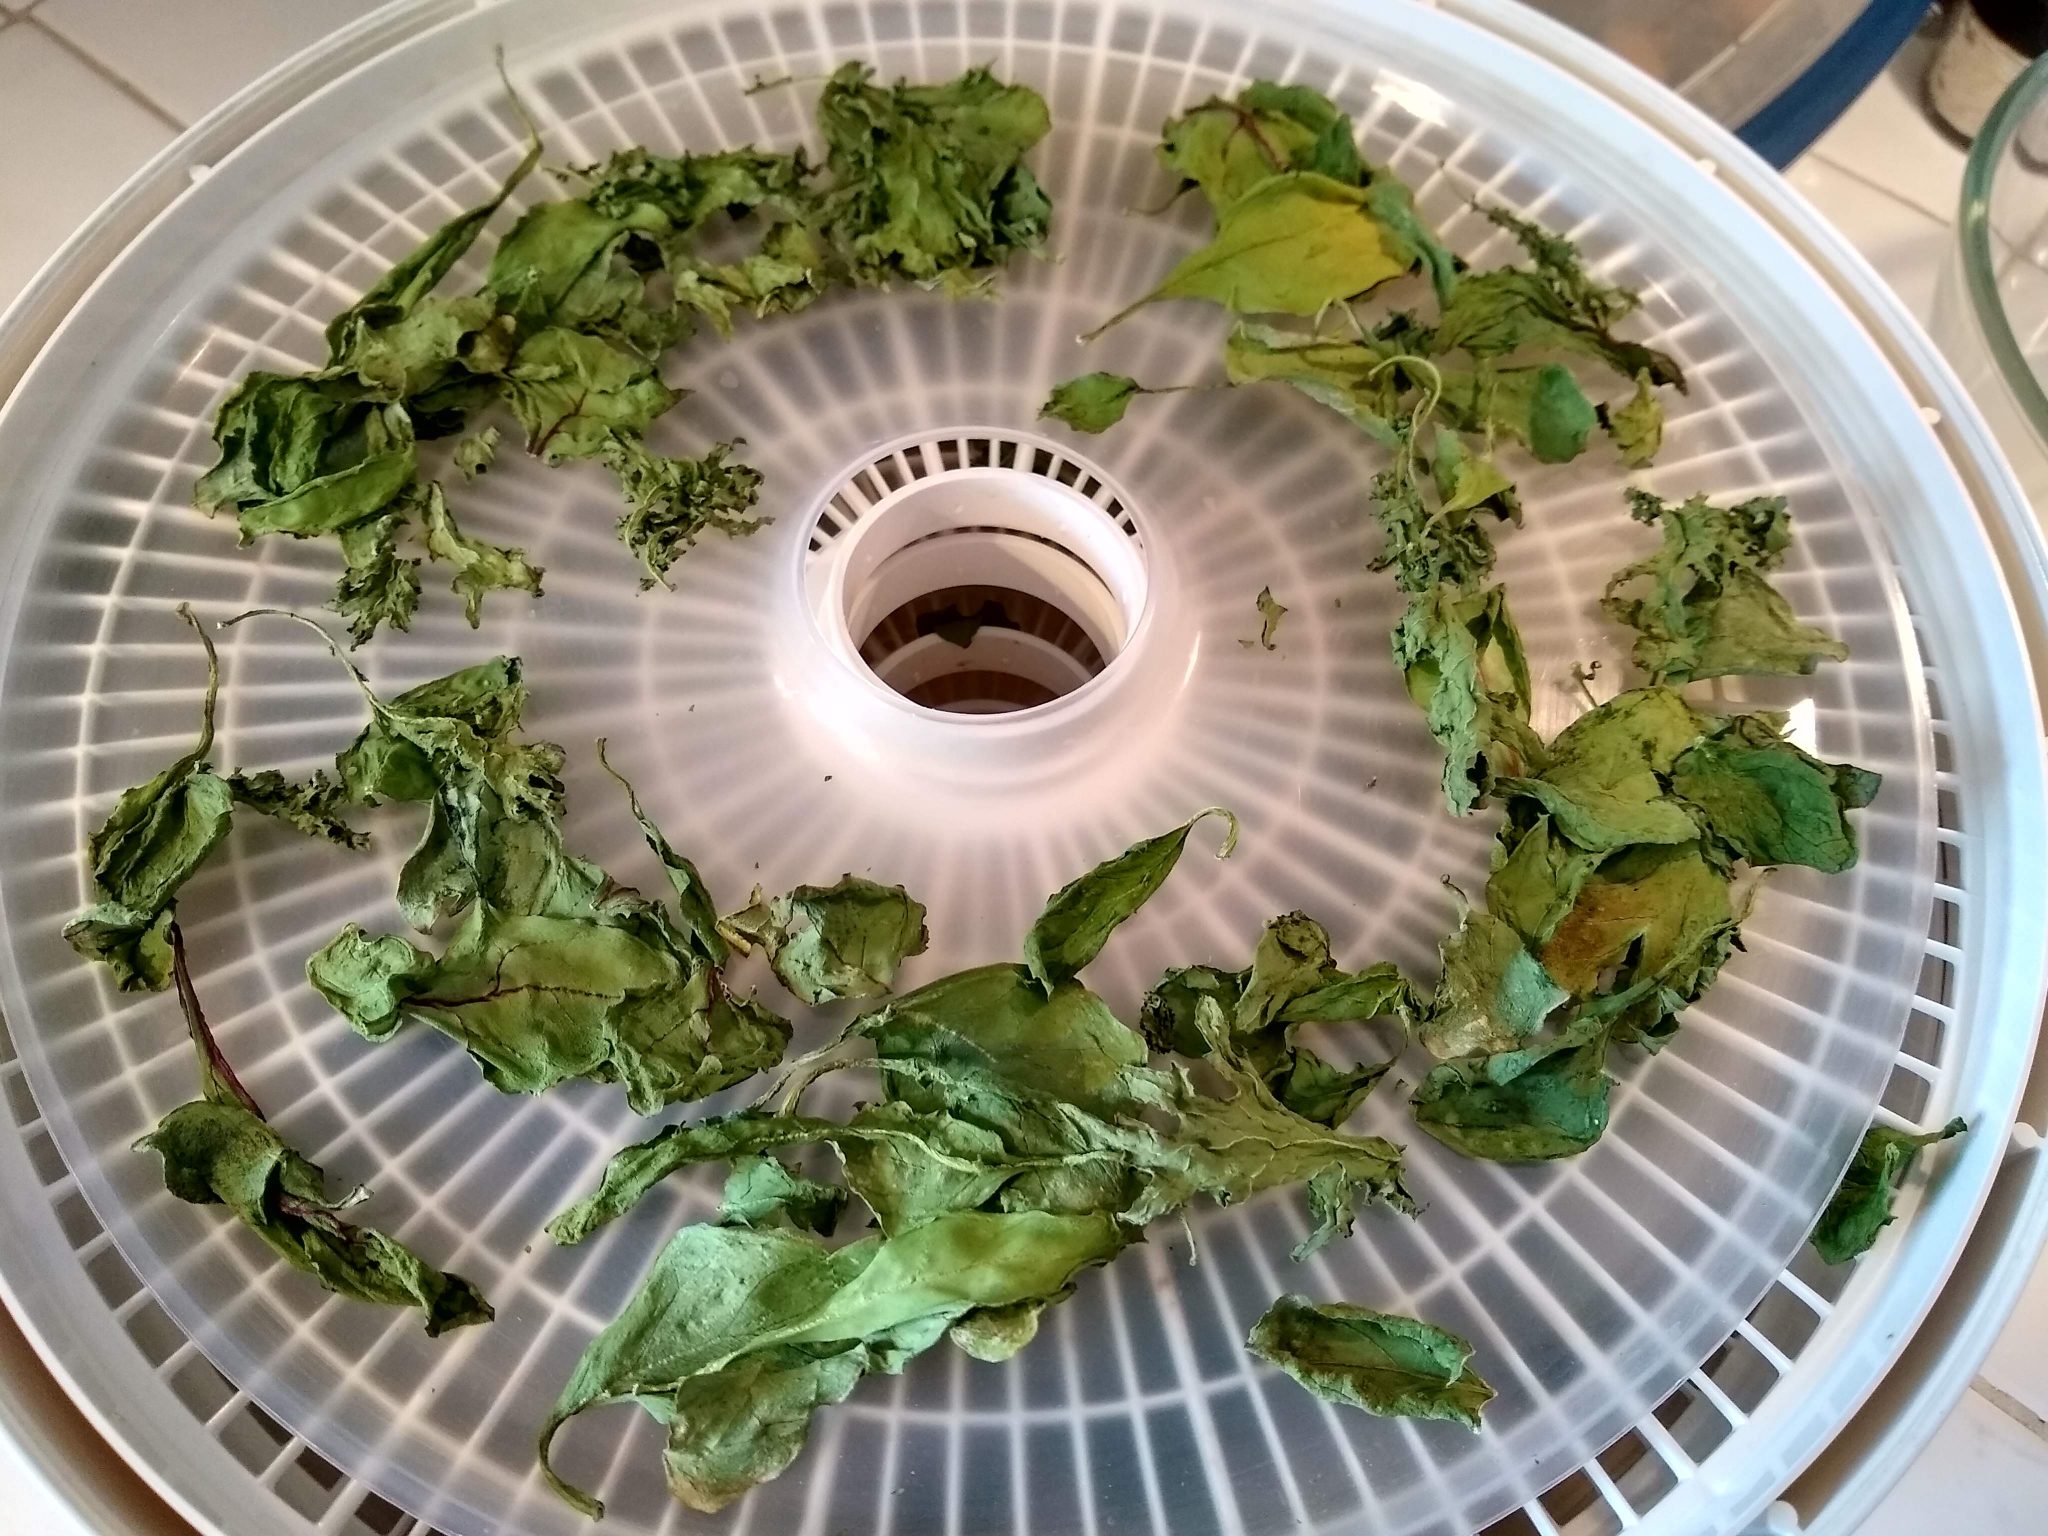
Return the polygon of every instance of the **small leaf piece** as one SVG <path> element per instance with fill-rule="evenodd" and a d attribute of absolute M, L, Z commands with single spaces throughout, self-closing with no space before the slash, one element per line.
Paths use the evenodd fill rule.
<path fill-rule="evenodd" d="M 1920 1149 L 1965 1133 L 1968 1125 L 1958 1116 L 1936 1131 L 1915 1135 L 1876 1125 L 1867 1130 L 1839 1185 L 1822 1212 L 1811 1240 L 1823 1260 L 1831 1265 L 1846 1263 L 1869 1250 L 1884 1227 L 1891 1223 L 1894 1200 Z"/>
<path fill-rule="evenodd" d="M 1125 375 L 1105 372 L 1093 372 L 1067 380 L 1056 386 L 1039 412 L 1039 418 L 1057 420 L 1078 431 L 1093 434 L 1105 431 L 1121 422 L 1130 402 L 1140 394 L 1149 392 L 1135 379 Z"/>
<path fill-rule="evenodd" d="M 1342 1303 L 1316 1303 L 1288 1294 L 1278 1299 L 1252 1328 L 1246 1347 L 1319 1397 L 1379 1416 L 1448 1420 L 1476 1430 L 1494 1389 L 1468 1367 L 1473 1347 L 1462 1338 L 1434 1325 Z"/>
<path fill-rule="evenodd" d="M 312 837 L 324 839 L 353 850 L 368 846 L 369 834 L 355 830 L 340 815 L 353 804 L 346 787 L 320 769 L 304 781 L 289 780 L 277 770 L 263 770 L 254 774 L 234 773 L 227 782 L 234 801 Z"/>
<path fill-rule="evenodd" d="M 1289 610 L 1274 599 L 1269 587 L 1262 587 L 1255 604 L 1261 616 L 1261 625 L 1258 640 L 1260 647 L 1269 652 L 1276 650 L 1276 638 L 1281 620 Z"/>
<path fill-rule="evenodd" d="M 1802 624 L 1766 577 L 1783 563 L 1792 529 L 1783 498 L 1761 497 L 1718 508 L 1699 495 L 1676 507 L 1638 489 L 1628 493 L 1634 519 L 1660 527 L 1663 542 L 1655 555 L 1622 568 L 1608 583 L 1600 604 L 1610 618 L 1637 631 L 1632 653 L 1636 664 L 1658 682 L 1674 684 L 1727 675 L 1806 675 L 1824 660 L 1845 660 L 1848 647 L 1821 631 Z"/>
<path fill-rule="evenodd" d="M 472 628 L 478 627 L 484 593 L 496 589 L 524 591 L 535 597 L 541 596 L 543 570 L 530 564 L 521 549 L 497 546 L 465 536 L 456 525 L 448 509 L 444 493 L 438 483 L 427 486 L 422 505 L 423 533 L 426 550 L 433 559 L 453 565 L 455 573 L 450 587 L 464 599 L 465 617 Z"/>

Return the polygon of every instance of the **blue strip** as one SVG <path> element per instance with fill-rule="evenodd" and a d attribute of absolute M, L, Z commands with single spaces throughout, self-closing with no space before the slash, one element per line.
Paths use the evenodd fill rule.
<path fill-rule="evenodd" d="M 1872 0 L 1865 10 L 1801 76 L 1737 130 L 1738 136 L 1766 160 L 1783 169 L 1831 125 L 1865 89 L 1913 33 L 1930 6 L 1929 0 Z"/>

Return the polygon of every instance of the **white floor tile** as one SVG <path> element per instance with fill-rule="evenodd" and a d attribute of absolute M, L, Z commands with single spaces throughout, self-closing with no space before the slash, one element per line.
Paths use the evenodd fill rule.
<path fill-rule="evenodd" d="M 2012 1536 L 2042 1529 L 2042 1511 L 2048 1508 L 2048 1446 L 1973 1392 L 1962 1403 L 1858 1536 L 1927 1536 L 1934 1531 L 1960 1536 Z"/>
<path fill-rule="evenodd" d="M 2048 1258 L 2040 1262 L 2011 1319 L 1982 1368 L 1979 1375 L 2041 1417 L 2048 1420 Z M 2048 1446 L 2043 1446 L 2043 1454 L 2048 1457 Z"/>
<path fill-rule="evenodd" d="M 1929 38 L 1916 37 L 1814 145 L 1812 153 L 1893 192 L 1942 222 L 1951 223 L 1957 216 L 1965 151 L 1937 127 L 1923 106 L 1925 69 L 1932 44 Z"/>
<path fill-rule="evenodd" d="M 187 125 L 278 62 L 376 7 L 378 0 L 205 0 L 201 3 L 168 3 L 164 0 L 42 0 L 36 20 L 58 32 Z"/>
<path fill-rule="evenodd" d="M 1947 223 L 1899 196 L 1874 186 L 1824 157 L 1825 152 L 1818 148 L 1800 159 L 1788 172 L 1788 179 L 1877 269 L 1924 324 L 1930 313 L 1935 288 L 1955 236 Z"/>
<path fill-rule="evenodd" d="M 172 131 L 32 24 L 18 22 L 0 29 L 0 143 L 12 147 L 0 162 L 0 306 L 7 303 L 41 264 L 131 172 L 172 138 Z"/>

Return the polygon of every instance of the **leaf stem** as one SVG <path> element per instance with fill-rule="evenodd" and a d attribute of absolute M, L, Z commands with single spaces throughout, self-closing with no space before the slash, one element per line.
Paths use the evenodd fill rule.
<path fill-rule="evenodd" d="M 195 631 L 207 655 L 208 678 L 203 706 L 200 738 L 191 755 L 192 762 L 202 761 L 208 754 L 215 739 L 215 713 L 220 680 L 219 661 L 214 643 L 188 602 L 180 602 L 176 611 Z"/>
<path fill-rule="evenodd" d="M 1197 811 L 1186 824 L 1191 830 L 1195 824 L 1212 815 L 1221 815 L 1227 821 L 1227 833 L 1214 855 L 1219 859 L 1225 859 L 1231 856 L 1236 846 L 1240 832 L 1240 823 L 1234 813 L 1222 805 L 1212 805 Z"/>
<path fill-rule="evenodd" d="M 330 652 L 347 670 L 375 713 L 379 715 L 389 715 L 390 711 L 377 696 L 364 675 L 326 628 L 315 620 L 291 610 L 267 607 L 248 610 L 220 622 L 220 629 L 232 628 L 247 619 L 263 617 L 280 617 L 305 626 L 320 637 Z"/>
<path fill-rule="evenodd" d="M 200 1061 L 205 1096 L 219 1103 L 223 1093 L 261 1122 L 265 1118 L 253 1098 L 242 1084 L 218 1044 L 205 1017 L 190 975 L 186 948 L 180 925 L 174 918 L 168 928 L 168 939 L 172 952 L 174 981 L 190 1037 Z"/>

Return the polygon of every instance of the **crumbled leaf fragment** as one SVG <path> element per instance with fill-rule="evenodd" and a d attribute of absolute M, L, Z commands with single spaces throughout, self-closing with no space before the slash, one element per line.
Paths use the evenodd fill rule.
<path fill-rule="evenodd" d="M 1262 621 L 1257 643 L 1268 653 L 1276 649 L 1276 638 L 1281 620 L 1289 610 L 1274 599 L 1269 586 L 1262 588 L 1255 602 Z"/>
<path fill-rule="evenodd" d="M 1967 1130 L 1967 1123 L 1958 1116 L 1937 1130 L 1922 1134 L 1907 1133 L 1876 1125 L 1865 1133 L 1840 1184 L 1824 1208 L 1810 1241 L 1828 1264 L 1844 1264 L 1868 1251 L 1884 1227 L 1893 1221 L 1893 1205 L 1899 1189 L 1922 1148 L 1959 1136 Z"/>
<path fill-rule="evenodd" d="M 819 197 L 818 224 L 857 284 L 870 285 L 903 280 L 960 291 L 972 288 L 987 270 L 1043 243 L 1049 228 L 1051 205 L 1022 157 L 1050 131 L 1050 117 L 1043 99 L 1028 87 L 1000 82 L 986 68 L 971 68 L 945 85 L 874 85 L 867 67 L 851 62 L 835 71 L 819 96 L 817 116 L 832 185 Z"/>
<path fill-rule="evenodd" d="M 1821 631 L 1801 623 L 1767 578 L 1782 564 L 1791 539 L 1791 523 L 1782 497 L 1758 497 L 1725 508 L 1712 505 L 1701 495 L 1675 506 L 1637 489 L 1628 493 L 1633 518 L 1658 527 L 1663 541 L 1655 555 L 1622 568 L 1608 583 L 1601 605 L 1610 618 L 1638 632 L 1632 651 L 1636 664 L 1656 681 L 1674 684 L 1727 675 L 1805 675 L 1823 660 L 1845 660 L 1848 647 Z"/>
<path fill-rule="evenodd" d="M 484 594 L 491 590 L 521 590 L 537 597 L 541 592 L 542 570 L 528 562 L 523 550 L 495 545 L 467 537 L 456 527 L 439 484 L 428 485 L 422 505 L 424 543 L 430 557 L 453 567 L 452 589 L 464 599 L 465 617 L 473 629 L 479 625 Z"/>
<path fill-rule="evenodd" d="M 501 437 L 500 429 L 494 425 L 488 425 L 462 438 L 453 452 L 453 463 L 465 480 L 473 480 L 486 471 L 494 460 Z"/>
<path fill-rule="evenodd" d="M 420 596 L 419 560 L 400 555 L 397 541 L 408 525 L 405 512 L 390 512 L 350 526 L 338 535 L 345 565 L 331 607 L 346 621 L 354 645 L 366 643 L 381 625 L 408 631 Z"/>
<path fill-rule="evenodd" d="M 635 437 L 616 436 L 603 447 L 599 456 L 618 479 L 629 509 L 618 524 L 620 538 L 642 563 L 642 588 L 669 585 L 668 574 L 675 561 L 708 530 L 742 537 L 759 529 L 763 520 L 754 515 L 762 475 L 748 464 L 727 459 L 737 443 L 718 443 L 694 460 L 656 455 Z"/>
<path fill-rule="evenodd" d="M 1319 1397 L 1380 1416 L 1448 1420 L 1476 1430 L 1494 1391 L 1470 1366 L 1473 1347 L 1461 1337 L 1435 1325 L 1342 1303 L 1317 1303 L 1293 1294 L 1278 1298 L 1251 1330 L 1246 1347 Z"/>
<path fill-rule="evenodd" d="M 290 780 L 277 770 L 263 770 L 252 774 L 234 773 L 227 782 L 235 802 L 281 822 L 309 836 L 330 841 L 353 850 L 368 846 L 369 835 L 352 827 L 342 815 L 353 803 L 345 786 L 321 769 L 305 780 Z"/>
<path fill-rule="evenodd" d="M 1664 426 L 1663 409 L 1647 371 L 1635 375 L 1635 391 L 1626 402 L 1618 406 L 1602 405 L 1599 410 L 1601 424 L 1612 439 L 1623 463 L 1630 468 L 1642 468 L 1652 464 L 1662 445 Z"/>

